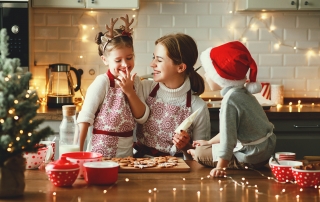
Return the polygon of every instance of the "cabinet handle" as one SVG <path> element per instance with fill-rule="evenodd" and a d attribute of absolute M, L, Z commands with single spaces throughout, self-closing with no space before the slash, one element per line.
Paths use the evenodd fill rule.
<path fill-rule="evenodd" d="M 320 126 L 319 125 L 309 126 L 305 126 L 293 125 L 293 127 L 298 128 L 319 128 Z"/>
<path fill-rule="evenodd" d="M 305 1 L 304 5 L 308 5 L 308 1 Z"/>
<path fill-rule="evenodd" d="M 291 1 L 291 5 L 295 5 L 295 1 Z"/>

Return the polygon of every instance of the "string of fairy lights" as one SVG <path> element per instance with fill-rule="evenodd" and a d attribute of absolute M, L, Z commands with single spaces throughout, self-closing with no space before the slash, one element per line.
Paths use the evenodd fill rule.
<path fill-rule="evenodd" d="M 257 22 L 262 23 L 274 39 L 276 42 L 274 45 L 274 49 L 276 50 L 280 48 L 282 46 L 291 48 L 294 50 L 299 51 L 303 51 L 307 53 L 307 56 L 313 56 L 320 55 L 320 49 L 319 42 L 317 46 L 311 47 L 299 47 L 295 45 L 291 45 L 285 42 L 285 40 L 281 37 L 277 35 L 275 31 L 276 31 L 277 27 L 270 23 L 269 25 L 267 22 L 268 16 L 269 14 L 265 12 L 260 13 L 256 12 L 255 15 L 251 16 L 251 17 L 248 24 L 241 34 L 238 40 L 244 43 L 248 41 L 247 37 L 245 37 L 245 34 L 250 30 L 256 30 L 259 28 L 257 24 Z M 234 10 L 229 8 L 233 8 L 234 1 L 228 1 L 227 10 L 228 14 L 234 14 L 235 12 Z"/>
<path fill-rule="evenodd" d="M 9 116 L 12 116 L 15 121 L 18 121 L 20 117 L 17 114 L 16 116 L 16 111 L 14 107 L 11 107 L 8 111 Z M 14 152 L 14 142 L 10 142 L 8 145 L 7 150 L 9 152 Z M 35 93 L 35 91 L 28 89 L 25 95 L 25 98 L 29 98 L 31 94 Z M 24 135 L 24 131 L 22 130 L 19 131 L 20 136 L 17 136 L 15 139 L 16 142 L 19 142 L 21 138 L 19 137 Z M 11 78 L 11 75 L 7 75 L 4 79 L 4 81 L 9 82 Z M 19 100 L 15 99 L 13 102 L 16 106 L 19 102 Z M 5 121 L 2 117 L 0 120 L 1 125 L 5 123 Z M 27 134 L 28 137 L 31 137 L 33 133 L 29 132 Z M 29 143 L 32 141 L 29 139 L 28 138 L 27 143 Z M 21 149 L 23 149 L 26 147 L 23 145 L 22 144 Z M 19 79 L 22 77 L 19 75 L 16 77 Z M 32 120 L 30 120 L 29 123 L 32 123 Z"/>
<path fill-rule="evenodd" d="M 283 198 L 290 196 L 298 202 L 301 197 L 299 193 L 303 193 L 304 189 L 303 187 L 299 187 L 298 190 L 292 191 L 287 191 L 285 188 L 279 189 L 279 193 L 272 195 L 268 194 L 267 190 L 260 190 L 258 184 L 252 185 L 249 180 L 242 176 L 240 180 L 235 179 L 231 176 L 226 175 L 222 178 L 214 178 L 218 180 L 211 179 L 213 178 L 209 174 L 208 176 L 199 178 L 199 181 L 209 180 L 213 183 L 218 182 L 219 184 L 219 188 L 217 191 L 221 192 L 225 190 L 228 184 L 233 184 L 240 187 L 250 190 L 254 189 L 254 194 L 262 196 L 263 195 L 275 199 L 275 201 L 281 200 Z M 249 170 L 253 171 L 257 173 L 267 180 L 272 180 L 277 183 L 285 185 L 286 184 L 296 184 L 296 182 L 294 181 L 279 182 L 276 178 L 268 176 L 264 174 L 258 170 L 247 167 L 245 167 L 245 170 Z M 146 190 L 146 194 L 150 194 L 164 192 L 155 187 Z M 117 184 L 113 184 L 106 189 L 102 190 L 102 194 L 107 194 L 109 189 L 110 191 Z M 53 202 L 56 202 L 57 198 L 57 191 L 52 193 L 53 198 Z M 202 191 L 195 191 L 195 195 L 200 199 Z M 172 187 L 173 194 L 179 191 L 176 187 Z M 319 190 L 320 195 L 320 185 L 312 188 L 315 190 Z M 130 179 L 129 178 L 125 178 L 124 181 L 129 183 Z M 182 181 L 188 181 L 188 178 L 181 178 Z M 81 197 L 78 197 L 78 202 L 81 202 Z M 194 180 L 194 178 L 190 178 L 190 180 Z M 310 187 L 308 190 L 313 189 Z"/>

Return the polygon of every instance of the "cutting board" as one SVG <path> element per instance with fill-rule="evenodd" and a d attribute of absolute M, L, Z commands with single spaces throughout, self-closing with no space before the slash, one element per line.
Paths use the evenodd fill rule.
<path fill-rule="evenodd" d="M 122 173 L 153 173 L 151 172 L 162 173 L 179 172 L 190 172 L 190 168 L 186 163 L 184 160 L 179 158 L 178 161 L 178 165 L 171 168 L 162 168 L 158 167 L 142 168 L 143 169 L 131 167 L 125 166 L 127 167 L 121 167 L 120 165 L 119 172 Z"/>

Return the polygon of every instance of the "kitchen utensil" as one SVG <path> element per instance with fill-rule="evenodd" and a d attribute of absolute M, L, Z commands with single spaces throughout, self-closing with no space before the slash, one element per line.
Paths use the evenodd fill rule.
<path fill-rule="evenodd" d="M 178 158 L 178 162 L 176 166 L 173 166 L 169 168 L 163 168 L 158 166 L 145 168 L 138 168 L 127 166 L 120 166 L 119 171 L 119 173 L 175 173 L 190 172 L 191 170 L 191 169 L 187 163 L 181 158 Z"/>
<path fill-rule="evenodd" d="M 45 169 L 50 181 L 56 186 L 60 187 L 61 186 L 72 186 L 72 185 L 77 178 L 77 177 L 79 173 L 80 167 L 77 163 L 73 163 L 66 159 L 66 157 L 61 157 L 60 159 L 54 162 L 49 163 L 45 168 Z"/>
<path fill-rule="evenodd" d="M 275 158 L 275 154 L 272 155 L 272 160 L 276 162 L 276 163 L 280 165 L 280 164 L 276 157 Z"/>
<path fill-rule="evenodd" d="M 118 176 L 119 164 L 115 162 L 109 162 L 105 161 L 101 162 L 102 161 L 99 161 L 95 162 L 86 162 L 83 164 L 84 170 L 84 177 L 85 181 L 89 184 L 100 185 L 106 185 L 115 183 L 118 179 Z"/>
<path fill-rule="evenodd" d="M 190 126 L 197 115 L 200 109 L 200 108 L 194 112 L 179 125 L 174 132 L 176 133 L 180 133 L 181 129 L 182 130 L 186 131 Z M 177 150 L 176 145 L 173 145 L 170 149 L 170 155 L 173 156 L 174 156 Z"/>
<path fill-rule="evenodd" d="M 320 161 L 320 156 L 304 156 L 303 159 L 311 161 Z"/>
<path fill-rule="evenodd" d="M 62 154 L 61 157 L 64 156 L 70 161 L 74 163 L 78 163 L 79 167 L 80 165 L 80 169 L 79 173 L 78 178 L 84 178 L 83 171 L 83 165 L 85 162 L 89 162 L 102 161 L 102 154 L 93 152 L 88 152 L 81 151 L 77 152 L 71 152 Z"/>
<path fill-rule="evenodd" d="M 269 165 L 273 174 L 277 180 L 279 182 L 284 183 L 289 182 L 294 180 L 294 177 L 292 171 L 292 167 L 296 166 L 300 166 L 304 163 L 297 161 L 279 161 L 279 164 L 274 161 L 270 161 L 272 160 L 270 158 Z"/>
<path fill-rule="evenodd" d="M 47 70 L 47 82 L 46 86 L 47 106 L 53 108 L 57 107 L 61 107 L 63 105 L 74 104 L 73 97 L 74 99 L 75 92 L 79 90 L 81 86 L 81 76 L 83 73 L 82 69 L 77 70 L 76 68 L 72 67 L 68 64 L 60 63 L 50 64 Z M 77 82 L 75 88 L 70 71 L 73 71 L 76 77 Z"/>
<path fill-rule="evenodd" d="M 49 163 L 50 161 L 54 161 L 55 155 L 54 156 L 55 152 L 55 142 L 53 141 L 49 141 L 49 140 L 47 141 L 42 141 L 38 142 L 41 144 L 45 144 L 47 147 L 48 148 L 47 153 L 45 159 L 45 163 Z"/>
<path fill-rule="evenodd" d="M 296 182 L 299 186 L 304 187 L 314 187 L 318 185 L 319 185 L 320 181 L 320 170 L 304 170 L 299 168 L 293 167 L 292 170 L 293 175 Z"/>
<path fill-rule="evenodd" d="M 48 147 L 42 147 L 38 149 L 37 152 L 25 152 L 23 155 L 23 156 L 26 160 L 26 169 L 37 169 L 45 160 L 46 155 L 48 150 Z"/>

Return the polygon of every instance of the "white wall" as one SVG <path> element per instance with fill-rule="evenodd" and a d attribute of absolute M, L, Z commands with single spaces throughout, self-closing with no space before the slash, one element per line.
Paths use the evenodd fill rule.
<path fill-rule="evenodd" d="M 134 39 L 136 58 L 135 72 L 141 75 L 152 73 L 149 65 L 151 61 L 155 40 L 165 34 L 173 32 L 183 32 L 193 37 L 197 41 L 199 53 L 209 47 L 217 46 L 229 41 L 246 39 L 245 44 L 250 51 L 258 66 L 258 81 L 284 85 L 285 97 L 319 97 L 320 77 L 319 69 L 320 65 L 319 49 L 320 35 L 320 11 L 306 12 L 269 12 L 265 13 L 255 12 L 247 12 L 237 13 L 234 9 L 234 1 L 228 0 L 164 0 L 160 1 L 154 0 L 140 0 L 140 9 L 136 11 L 126 10 L 99 10 L 95 11 L 70 9 L 33 9 L 33 24 L 32 29 L 34 40 L 32 46 L 35 65 L 31 68 L 34 78 L 33 85 L 39 89 L 40 96 L 44 93 L 45 69 L 49 64 L 61 62 L 70 64 L 77 68 L 82 68 L 84 71 L 82 88 L 85 93 L 87 87 L 97 74 L 106 72 L 106 68 L 100 60 L 97 51 L 97 46 L 94 42 L 94 35 L 100 31 L 105 32 L 105 24 L 110 22 L 110 18 L 122 16 L 127 13 L 130 17 L 136 15 L 134 26 Z M 212 92 L 207 88 L 205 95 L 211 96 L 215 95 L 220 96 L 218 92 Z M 96 75 L 89 75 L 89 69 L 95 69 Z M 274 47 L 280 40 L 283 44 L 278 48 Z M 201 65 L 198 61 L 195 68 Z M 203 68 L 198 73 L 203 74 Z M 264 20 L 260 19 L 263 13 Z M 274 27 L 274 32 L 269 30 Z"/>

